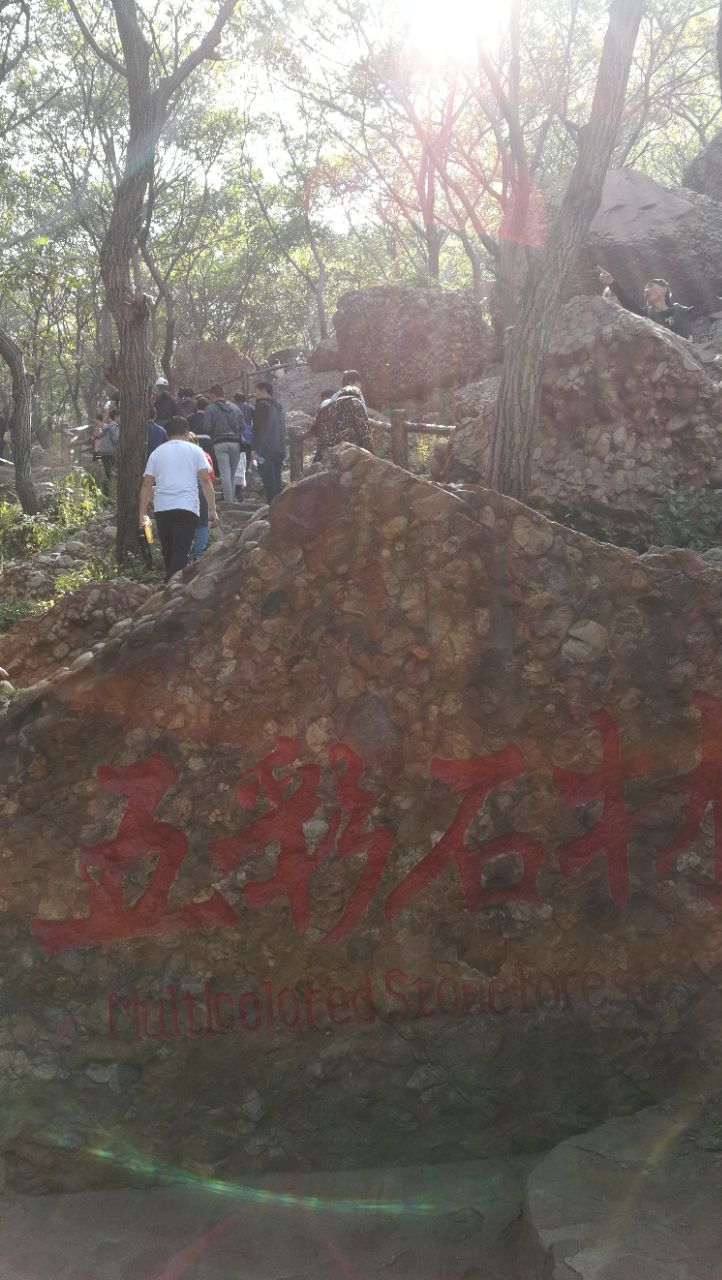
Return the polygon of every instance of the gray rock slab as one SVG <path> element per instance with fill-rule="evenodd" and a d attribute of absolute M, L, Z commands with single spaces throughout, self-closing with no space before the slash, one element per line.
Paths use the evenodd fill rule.
<path fill-rule="evenodd" d="M 613 1119 L 590 1133 L 574 1137 L 554 1149 L 532 1172 L 527 1190 L 520 1270 L 521 1280 L 719 1280 L 722 1251 L 722 1099 L 684 1096 L 633 1116 Z"/>
<path fill-rule="evenodd" d="M 524 1184 L 538 1157 L 522 1156 L 504 1160 L 398 1169 L 390 1168 L 328 1174 L 281 1174 L 234 1185 L 197 1178 L 185 1186 L 10 1198 L 0 1201 L 0 1280 L 237 1280 L 330 1280 L 380 1277 L 442 1280 L 513 1280 Z"/>

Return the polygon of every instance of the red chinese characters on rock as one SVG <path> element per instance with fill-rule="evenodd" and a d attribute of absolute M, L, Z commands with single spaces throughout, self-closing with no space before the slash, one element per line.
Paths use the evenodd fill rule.
<path fill-rule="evenodd" d="M 309 854 L 304 826 L 319 808 L 320 765 L 308 763 L 298 764 L 299 744 L 295 739 L 278 739 L 275 748 L 240 784 L 235 794 L 242 808 L 254 810 L 263 797 L 269 808 L 231 837 L 220 838 L 212 844 L 212 856 L 221 873 L 228 874 L 240 861 L 268 844 L 278 844 L 275 871 L 265 880 L 245 883 L 243 891 L 245 906 L 262 909 L 281 895 L 288 901 L 295 929 L 305 933 L 311 922 L 311 885 L 314 872 L 330 855 L 346 859 L 357 853 L 365 854 L 365 862 L 350 902 L 335 927 L 326 936 L 326 940 L 337 940 L 347 935 L 367 910 L 377 888 L 395 839 L 385 827 L 368 833 L 363 829 L 376 803 L 374 795 L 359 785 L 364 765 L 359 755 L 343 744 L 334 744 L 327 755 L 336 778 L 338 807 L 314 852 Z"/>
<path fill-rule="evenodd" d="M 523 757 L 516 747 L 508 747 L 491 755 L 462 762 L 433 759 L 430 766 L 431 776 L 447 784 L 453 790 L 465 794 L 449 827 L 425 857 L 413 867 L 386 900 L 386 918 L 391 920 L 454 861 L 457 866 L 467 908 L 473 912 L 506 899 L 525 901 L 539 905 L 538 880 L 544 856 L 542 843 L 527 835 L 513 833 L 496 837 L 474 848 L 467 846 L 466 839 L 469 828 L 490 791 L 506 781 L 520 776 L 524 771 Z M 503 889 L 485 890 L 482 885 L 482 865 L 507 852 L 517 852 L 522 858 L 523 874 L 518 884 Z"/>
<path fill-rule="evenodd" d="M 156 754 L 125 768 L 98 768 L 98 779 L 103 789 L 128 798 L 116 835 L 81 850 L 78 868 L 87 885 L 89 915 L 63 920 L 34 919 L 31 927 L 44 952 L 51 955 L 70 949 L 86 948 L 119 940 L 238 923 L 238 916 L 217 890 L 204 901 L 171 908 L 167 898 L 187 851 L 188 840 L 175 826 L 155 820 L 155 813 L 166 792 L 177 780 L 178 774 L 164 757 Z M 146 887 L 130 905 L 127 900 L 125 880 L 137 859 L 148 860 L 156 856 L 158 861 Z"/>
<path fill-rule="evenodd" d="M 235 798 L 250 817 L 236 833 L 218 838 L 211 845 L 212 860 L 222 875 L 230 874 L 242 861 L 263 850 L 272 860 L 272 870 L 263 878 L 248 878 L 242 886 L 243 905 L 260 911 L 280 899 L 288 906 L 295 930 L 304 934 L 312 924 L 314 881 L 317 873 L 327 862 L 357 859 L 360 867 L 339 918 L 322 939 L 334 943 L 352 934 L 377 897 L 396 841 L 393 832 L 374 817 L 378 799 L 362 782 L 364 762 L 350 746 L 338 742 L 329 748 L 327 759 L 335 790 L 335 804 L 319 841 L 310 850 L 305 827 L 321 809 L 322 764 L 300 760 L 297 740 L 280 737 L 272 751 L 240 779 Z M 203 901 L 171 906 L 168 898 L 187 851 L 187 838 L 176 827 L 156 820 L 157 808 L 179 776 L 167 760 L 157 754 L 128 767 L 98 769 L 98 780 L 103 789 L 127 798 L 116 836 L 81 849 L 78 865 L 88 891 L 88 915 L 64 920 L 34 919 L 32 930 L 46 954 L 171 932 L 241 925 L 238 913 L 219 891 L 211 888 Z M 432 759 L 429 775 L 462 797 L 445 832 L 389 892 L 385 902 L 385 919 L 392 921 L 452 865 L 458 875 L 467 909 L 473 913 L 508 900 L 540 905 L 539 880 L 545 856 L 544 845 L 529 834 L 512 831 L 475 844 L 470 834 L 474 821 L 492 790 L 525 774 L 524 758 L 514 745 L 489 755 L 464 761 Z M 561 843 L 556 852 L 562 875 L 582 873 L 596 858 L 605 858 L 610 896 L 620 908 L 629 900 L 629 837 L 654 801 L 630 812 L 625 799 L 625 784 L 650 772 L 649 756 L 623 756 L 619 727 L 607 711 L 597 711 L 591 716 L 601 743 L 599 766 L 586 774 L 555 768 L 554 781 L 560 796 L 573 808 L 600 803 L 600 811 L 590 831 Z M 696 886 L 713 905 L 722 907 L 722 703 L 709 695 L 696 692 L 692 701 L 700 716 L 699 762 L 690 772 L 668 784 L 686 796 L 686 814 L 679 833 L 658 853 L 657 871 L 668 875 L 677 859 L 698 838 L 705 813 L 711 806 L 714 825 L 714 886 Z M 483 869 L 503 854 L 518 854 L 522 872 L 516 882 L 500 887 L 485 887 Z M 145 887 L 133 897 L 131 880 L 134 864 L 156 858 Z"/>
<path fill-rule="evenodd" d="M 671 787 L 686 796 L 687 804 L 684 822 L 679 832 L 659 853 L 656 860 L 657 870 L 664 875 L 671 871 L 678 856 L 688 850 L 700 833 L 702 822 L 707 810 L 711 808 L 714 834 L 713 839 L 713 886 L 696 885 L 696 892 L 719 910 L 722 906 L 722 702 L 698 690 L 692 697 L 692 704 L 700 714 L 699 763 L 687 774 L 671 782 Z"/>
<path fill-rule="evenodd" d="M 608 884 L 612 898 L 619 907 L 625 905 L 629 897 L 629 871 L 628 848 L 630 830 L 638 824 L 649 806 L 645 806 L 630 814 L 626 810 L 624 789 L 626 781 L 644 776 L 651 767 L 651 758 L 645 753 L 623 763 L 619 727 L 607 711 L 599 710 L 590 717 L 601 735 L 601 762 L 598 770 L 588 774 L 581 774 L 558 768 L 554 770 L 555 785 L 567 804 L 575 808 L 598 800 L 602 802 L 599 818 L 591 830 L 560 845 L 557 850 L 560 868 L 565 875 L 570 875 L 586 867 L 590 861 L 600 855 L 606 858 Z"/>

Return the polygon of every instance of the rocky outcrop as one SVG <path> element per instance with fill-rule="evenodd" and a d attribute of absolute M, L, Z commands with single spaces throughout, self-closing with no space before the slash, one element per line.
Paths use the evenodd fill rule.
<path fill-rule="evenodd" d="M 176 394 L 180 387 L 192 388 L 196 394 L 205 394 L 216 382 L 222 385 L 229 396 L 247 389 L 247 381 L 256 375 L 254 362 L 227 341 L 193 340 L 182 344 L 175 353 L 173 369 L 173 389 Z"/>
<path fill-rule="evenodd" d="M 656 325 L 601 299 L 579 297 L 564 306 L 545 363 L 540 419 L 536 434 L 530 500 L 540 506 L 618 508 L 645 518 L 649 536 L 661 539 L 669 512 L 670 492 L 709 494 L 710 488 L 722 484 L 722 391 L 695 359 L 688 345 Z M 458 427 L 444 473 L 447 479 L 486 483 L 498 380 L 492 379 L 461 390 L 455 409 Z"/>
<path fill-rule="evenodd" d="M 600 293 L 597 266 L 604 266 L 642 303 L 643 286 L 649 278 L 662 277 L 668 280 L 678 301 L 698 307 L 702 313 L 708 314 L 719 309 L 719 297 L 722 293 L 722 205 L 708 196 L 685 189 L 670 192 L 645 174 L 628 169 L 610 171 L 605 180 L 601 205 L 592 223 L 585 247 L 580 255 L 569 292 Z"/>
<path fill-rule="evenodd" d="M 687 166 L 683 175 L 684 185 L 691 190 L 701 193 L 717 201 L 722 203 L 722 130 L 714 135 L 710 141 Z"/>
<path fill-rule="evenodd" d="M 341 367 L 341 358 L 335 341 L 331 339 L 322 339 L 308 356 L 308 365 L 314 373 L 325 372 L 337 372 Z"/>
<path fill-rule="evenodd" d="M 440 389 L 462 385 L 479 376 L 496 355 L 495 341 L 480 304 L 469 294 L 452 290 L 385 285 L 346 293 L 341 296 L 334 319 L 337 342 L 343 368 L 355 368 L 362 374 L 364 393 L 373 407 L 423 400 Z"/>
<path fill-rule="evenodd" d="M 708 806 L 720 792 L 722 574 L 688 552 L 641 558 L 584 538 L 507 499 L 477 488 L 459 497 L 348 445 L 332 454 L 330 467 L 287 489 L 267 510 L 144 604 L 131 623 L 88 661 L 15 697 L 1 722 L 0 795 L 4 813 L 0 932 L 5 999 L 0 1005 L 0 1065 L 4 1074 L 0 1143 L 8 1187 L 41 1190 L 129 1178 L 139 1169 L 189 1167 L 230 1181 L 255 1170 L 422 1163 L 541 1148 L 617 1113 L 654 1102 L 715 1056 L 722 1010 L 718 984 L 720 876 Z"/>
<path fill-rule="evenodd" d="M 19 623 L 0 638 L 0 651 L 9 676 L 15 686 L 26 686 L 54 675 L 60 668 L 67 667 L 82 655 L 89 656 L 108 635 L 112 628 L 130 618 L 150 594 L 150 588 L 121 577 L 99 582 L 94 582 L 63 597 L 59 603 L 38 617 L 29 618 Z"/>
<path fill-rule="evenodd" d="M 291 366 L 281 377 L 274 378 L 274 386 L 277 397 L 283 404 L 287 414 L 294 411 L 315 417 L 319 407 L 322 392 L 329 389 L 335 390 L 340 387 L 342 370 L 314 372 L 309 365 Z"/>

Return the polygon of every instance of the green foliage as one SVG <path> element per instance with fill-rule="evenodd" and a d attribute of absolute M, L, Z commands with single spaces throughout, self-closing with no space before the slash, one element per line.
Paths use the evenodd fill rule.
<path fill-rule="evenodd" d="M 56 482 L 43 511 L 33 516 L 25 515 L 16 501 L 0 502 L 0 564 L 6 559 L 50 548 L 87 524 L 104 507 L 104 499 L 92 476 L 78 470 L 72 470 Z"/>
<path fill-rule="evenodd" d="M 35 616 L 44 612 L 52 605 L 53 601 L 43 600 L 39 601 L 24 597 L 18 596 L 6 599 L 0 599 L 0 635 L 5 633 L 19 622 L 29 617 Z"/>

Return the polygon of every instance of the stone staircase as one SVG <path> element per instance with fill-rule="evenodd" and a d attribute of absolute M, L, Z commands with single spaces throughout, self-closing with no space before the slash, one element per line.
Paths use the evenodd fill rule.
<path fill-rule="evenodd" d="M 220 524 L 220 532 L 224 538 L 230 534 L 241 531 L 266 503 L 262 490 L 254 488 L 246 489 L 246 494 L 242 503 L 228 503 L 223 501 L 219 489 L 217 489 L 217 508 Z"/>

